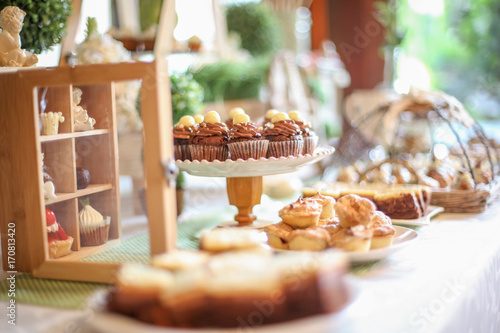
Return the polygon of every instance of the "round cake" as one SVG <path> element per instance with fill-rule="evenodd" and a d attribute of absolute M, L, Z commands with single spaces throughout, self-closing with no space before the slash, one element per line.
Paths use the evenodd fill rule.
<path fill-rule="evenodd" d="M 228 141 L 228 134 L 229 132 L 226 124 L 222 123 L 220 116 L 216 111 L 210 111 L 205 115 L 204 120 L 198 127 L 198 129 L 190 139 L 190 146 L 191 158 L 194 160 L 206 160 L 210 162 L 215 160 L 224 161 L 228 158 L 229 154 L 227 145 Z"/>
<path fill-rule="evenodd" d="M 260 129 L 254 124 L 246 114 L 236 114 L 233 120 L 233 127 L 229 134 L 228 147 L 232 160 L 242 159 L 245 160 L 250 158 L 257 159 L 262 157 L 266 157 L 269 141 L 264 139 Z"/>
<path fill-rule="evenodd" d="M 271 122 L 266 124 L 264 128 L 264 133 L 265 139 L 269 140 L 269 145 L 267 157 L 274 157 L 278 158 L 282 156 L 286 157 L 289 156 L 297 156 L 302 152 L 303 144 L 303 138 L 299 127 L 294 121 L 289 118 L 287 114 L 279 112 L 272 117 Z"/>

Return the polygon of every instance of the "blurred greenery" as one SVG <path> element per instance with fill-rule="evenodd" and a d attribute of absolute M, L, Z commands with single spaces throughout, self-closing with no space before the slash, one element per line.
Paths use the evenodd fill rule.
<path fill-rule="evenodd" d="M 159 22 L 163 0 L 139 0 L 139 8 L 140 24 L 142 33 L 152 26 L 158 24 Z"/>
<path fill-rule="evenodd" d="M 424 15 L 413 12 L 406 1 L 400 1 L 398 12 L 398 21 L 408 32 L 402 44 L 405 53 L 410 56 L 416 57 L 430 69 L 432 87 L 446 92 L 457 97 L 475 118 L 483 119 L 500 118 L 500 26 L 497 22 L 500 18 L 500 3 L 496 0 L 444 0 L 444 13 L 439 16 Z"/>
<path fill-rule="evenodd" d="M 61 42 L 66 30 L 67 21 L 72 13 L 71 0 L 48 0 L 44 1 L 36 0 L 0 0 L 0 8 L 2 9 L 7 6 L 17 6 L 26 13 L 24 20 L 24 25 L 20 34 L 22 46 L 22 48 L 38 54 L 44 51 L 49 50 L 55 45 Z"/>
<path fill-rule="evenodd" d="M 172 105 L 173 123 L 176 124 L 182 116 L 189 115 L 194 115 L 199 112 L 200 112 L 203 106 L 204 96 L 204 91 L 200 84 L 195 80 L 191 74 L 187 73 L 178 73 L 170 76 L 171 83 Z"/>
<path fill-rule="evenodd" d="M 203 87 L 205 94 L 204 102 L 213 102 L 217 100 L 231 100 L 257 98 L 259 97 L 260 89 L 265 82 L 269 63 L 268 58 L 256 58 L 247 63 L 231 61 L 221 61 L 205 65 L 199 68 L 192 67 L 188 71 L 199 84 Z"/>
<path fill-rule="evenodd" d="M 276 15 L 269 7 L 262 3 L 248 2 L 239 2 L 228 6 L 226 10 L 227 27 L 229 33 L 235 33 L 240 36 L 241 44 L 241 48 L 247 50 L 252 56 L 263 56 L 271 54 L 279 48 L 281 39 L 280 36 L 278 21 Z"/>

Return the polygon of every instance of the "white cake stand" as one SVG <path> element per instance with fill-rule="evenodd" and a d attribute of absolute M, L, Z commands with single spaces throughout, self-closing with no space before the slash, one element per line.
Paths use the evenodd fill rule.
<path fill-rule="evenodd" d="M 176 164 L 179 169 L 195 176 L 216 177 L 226 177 L 228 198 L 230 203 L 238 208 L 238 213 L 235 217 L 235 221 L 224 223 L 224 226 L 240 226 L 262 227 L 272 222 L 257 221 L 256 217 L 253 213 L 253 207 L 260 203 L 263 190 L 263 180 L 261 176 L 287 173 L 295 171 L 303 166 L 314 163 L 333 153 L 335 149 L 329 146 L 321 146 L 316 148 L 313 154 L 275 158 L 267 158 L 243 160 L 239 159 L 235 161 L 231 160 L 209 162 L 205 160 L 201 161 L 176 160 Z"/>

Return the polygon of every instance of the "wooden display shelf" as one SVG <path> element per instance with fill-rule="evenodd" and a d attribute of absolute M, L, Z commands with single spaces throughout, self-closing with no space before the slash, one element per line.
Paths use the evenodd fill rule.
<path fill-rule="evenodd" d="M 83 137 L 108 134 L 110 130 L 106 129 L 95 129 L 93 130 L 84 131 L 69 133 L 62 133 L 54 135 L 40 135 L 40 142 L 50 142 L 60 140 Z"/>
<path fill-rule="evenodd" d="M 89 184 L 87 188 L 78 190 L 73 193 L 56 193 L 57 198 L 49 200 L 44 204 L 48 205 L 68 200 L 81 197 L 92 194 L 101 192 L 112 189 L 112 184 Z"/>
<path fill-rule="evenodd" d="M 79 251 L 74 251 L 70 254 L 56 259 L 49 259 L 56 261 L 74 261 L 82 259 L 98 253 L 106 249 L 111 248 L 117 245 L 121 244 L 121 239 L 109 239 L 106 243 L 98 246 L 80 246 Z"/>

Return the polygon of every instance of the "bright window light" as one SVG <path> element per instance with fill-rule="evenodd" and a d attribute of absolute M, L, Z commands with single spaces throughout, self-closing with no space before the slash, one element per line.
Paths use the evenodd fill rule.
<path fill-rule="evenodd" d="M 212 1 L 202 0 L 176 0 L 176 10 L 178 17 L 178 23 L 174 31 L 174 36 L 176 40 L 183 41 L 188 39 L 194 35 L 198 36 L 204 43 L 212 43 L 215 39 L 215 24 L 212 6 Z"/>
<path fill-rule="evenodd" d="M 442 16 L 444 9 L 444 0 L 408 0 L 408 3 L 411 9 L 416 13 L 425 15 L 438 16 Z"/>
<path fill-rule="evenodd" d="M 400 93 L 407 93 L 411 87 L 418 88 L 424 90 L 430 90 L 431 86 L 431 78 L 429 70 L 425 64 L 417 58 L 413 57 L 408 57 L 402 56 L 399 61 L 398 66 L 398 78 L 395 83 L 395 90 Z"/>

